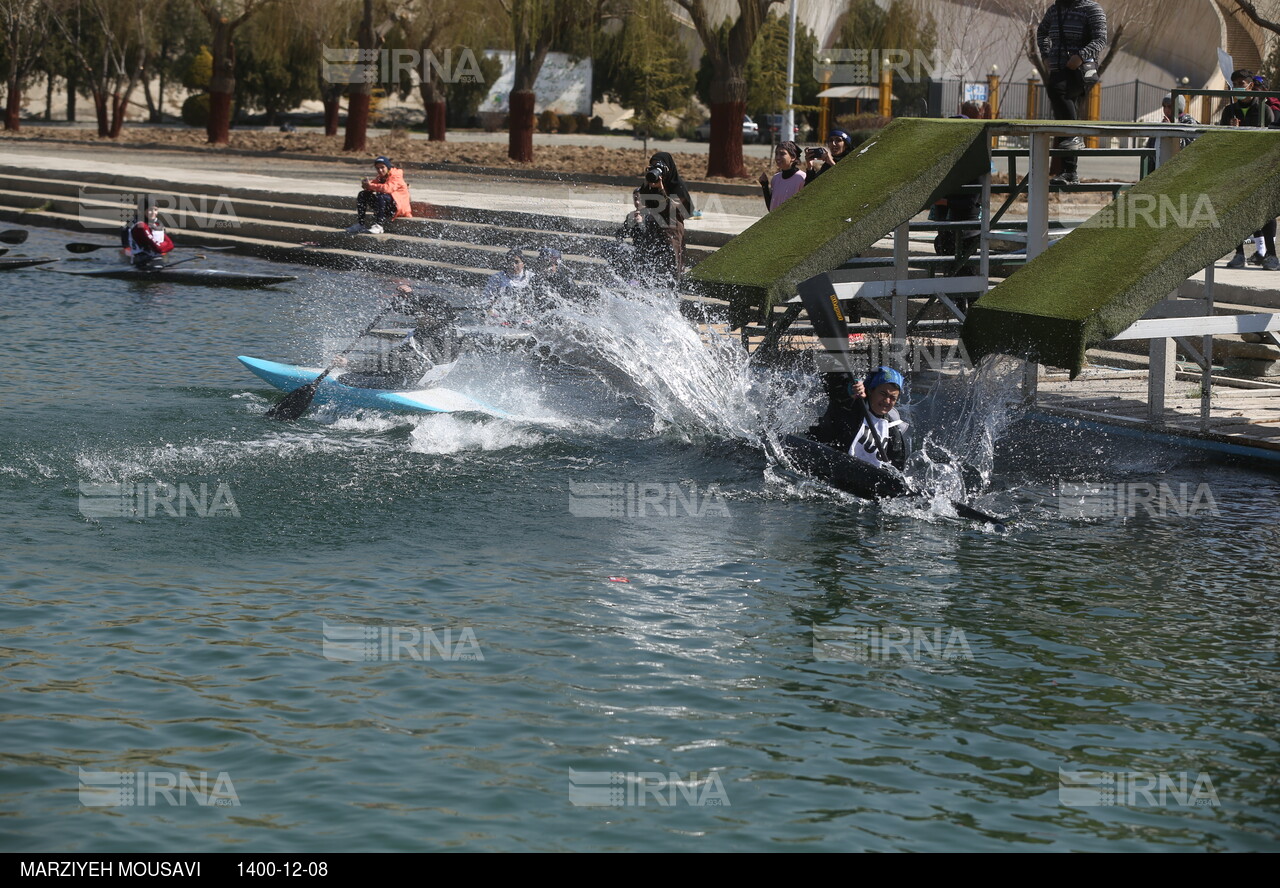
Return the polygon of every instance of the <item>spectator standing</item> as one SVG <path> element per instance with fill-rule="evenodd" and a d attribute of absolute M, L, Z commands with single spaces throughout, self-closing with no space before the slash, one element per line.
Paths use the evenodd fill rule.
<path fill-rule="evenodd" d="M 774 159 L 779 171 L 770 179 L 767 172 L 761 173 L 758 180 L 762 189 L 767 208 L 771 212 L 803 188 L 806 180 L 806 173 L 800 167 L 800 149 L 794 141 L 784 141 L 779 143 L 775 150 Z"/>
<path fill-rule="evenodd" d="M 851 154 L 852 138 L 846 131 L 839 129 L 832 129 L 828 134 L 826 146 L 807 149 L 808 167 L 806 183 L 812 183 L 823 173 L 831 168 L 838 162 Z"/>
<path fill-rule="evenodd" d="M 1223 126 L 1273 127 L 1276 123 L 1276 117 L 1267 102 L 1249 93 L 1261 90 L 1264 82 L 1248 69 L 1239 69 L 1231 73 L 1232 91 L 1236 98 L 1223 109 L 1218 123 Z M 1253 237 L 1255 252 L 1247 261 L 1268 270 L 1280 270 L 1280 258 L 1277 258 L 1275 239 L 1277 231 L 1276 219 L 1272 218 Z M 1245 267 L 1246 261 L 1243 244 L 1237 246 L 1235 254 L 1227 264 L 1228 268 L 1236 269 Z"/>
<path fill-rule="evenodd" d="M 1037 47 L 1050 72 L 1046 87 L 1055 120 L 1079 120 L 1077 104 L 1092 83 L 1097 82 L 1097 67 L 1108 38 L 1106 13 L 1095 0 L 1057 0 L 1043 16 L 1037 29 Z M 1078 182 L 1078 157 L 1073 155 L 1063 159 L 1062 171 L 1050 180 L 1054 185 L 1074 184 Z M 1058 138 L 1056 148 L 1078 150 L 1083 148 L 1083 140 L 1078 136 Z"/>

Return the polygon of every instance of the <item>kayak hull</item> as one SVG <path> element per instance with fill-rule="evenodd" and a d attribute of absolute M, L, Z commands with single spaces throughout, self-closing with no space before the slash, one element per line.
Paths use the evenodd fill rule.
<path fill-rule="evenodd" d="M 150 283 L 169 283 L 232 287 L 262 287 L 297 280 L 296 276 L 286 275 L 248 273 L 202 268 L 164 268 L 149 270 L 126 267 L 67 272 L 83 276 Z"/>
<path fill-rule="evenodd" d="M 319 405 L 329 404 L 350 409 L 372 409 L 385 411 L 430 414 L 461 412 L 482 413 L 497 417 L 509 417 L 506 412 L 456 391 L 439 387 L 434 387 L 410 391 L 393 391 L 344 385 L 341 380 L 341 371 L 336 370 L 320 383 L 312 403 Z M 253 373 L 281 391 L 290 392 L 314 381 L 325 369 L 285 364 L 246 356 L 239 356 L 238 360 Z"/>
<path fill-rule="evenodd" d="M 907 495 L 911 492 L 905 479 L 900 475 L 874 466 L 807 438 L 789 434 L 784 438 L 783 449 L 797 470 L 820 480 L 840 490 L 868 500 Z"/>

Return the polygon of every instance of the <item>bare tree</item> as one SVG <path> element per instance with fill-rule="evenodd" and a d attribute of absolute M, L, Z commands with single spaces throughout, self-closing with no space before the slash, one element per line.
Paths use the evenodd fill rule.
<path fill-rule="evenodd" d="M 19 131 L 23 91 L 27 80 L 40 59 L 48 27 L 42 0 L 0 0 L 0 25 L 4 30 L 5 83 L 7 92 L 4 119 L 5 130 Z"/>
<path fill-rule="evenodd" d="M 149 23 L 155 12 L 154 3 L 147 0 L 46 0 L 46 15 L 65 38 L 75 66 L 79 69 L 93 99 L 99 137 L 117 138 L 122 130 L 132 94 L 142 79 L 151 48 Z M 81 15 L 87 15 L 87 22 L 81 22 Z"/>
<path fill-rule="evenodd" d="M 207 132 L 209 144 L 227 144 L 229 140 L 231 106 L 235 88 L 235 50 L 233 39 L 235 32 L 249 19 L 263 8 L 278 0 L 193 0 L 213 31 L 212 43 L 213 73 L 209 86 L 210 104 Z"/>
<path fill-rule="evenodd" d="M 534 109 L 536 104 L 535 85 L 544 62 L 553 45 L 567 44 L 583 32 L 590 33 L 600 18 L 604 4 L 603 0 L 502 0 L 502 4 L 511 21 L 514 55 L 514 82 L 509 98 L 509 158 L 521 162 L 531 162 L 533 158 Z"/>
<path fill-rule="evenodd" d="M 1238 9 L 1255 24 L 1274 33 L 1280 34 L 1280 21 L 1274 21 L 1264 17 L 1258 11 L 1255 3 L 1244 0 L 1232 0 L 1233 5 Z"/>
<path fill-rule="evenodd" d="M 720 23 L 711 21 L 707 0 L 675 0 L 688 14 L 713 66 L 713 77 L 710 88 L 711 127 L 707 175 L 736 178 L 745 175 L 742 148 L 742 125 L 748 94 L 745 72 L 750 53 L 770 7 L 781 0 L 738 0 L 739 14 L 722 41 Z"/>

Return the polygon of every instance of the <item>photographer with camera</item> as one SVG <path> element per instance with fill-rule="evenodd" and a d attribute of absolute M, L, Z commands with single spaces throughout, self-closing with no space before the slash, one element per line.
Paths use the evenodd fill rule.
<path fill-rule="evenodd" d="M 800 167 L 800 149 L 794 141 L 782 141 L 775 149 L 774 160 L 779 172 L 770 179 L 767 172 L 761 173 L 758 180 L 762 189 L 767 208 L 771 212 L 803 188 L 806 181 L 806 174 Z"/>
<path fill-rule="evenodd" d="M 812 183 L 823 173 L 827 171 L 836 163 L 850 155 L 852 144 L 852 138 L 846 131 L 839 129 L 832 129 L 828 134 L 827 146 L 806 149 L 806 159 L 808 163 L 807 183 Z"/>
<path fill-rule="evenodd" d="M 624 229 L 631 237 L 641 262 L 676 277 L 683 273 L 684 223 L 691 213 L 692 201 L 686 186 L 680 178 L 673 158 L 668 152 L 657 152 L 650 159 L 649 166 L 644 175 L 644 183 L 633 191 L 634 210 L 624 224 Z"/>

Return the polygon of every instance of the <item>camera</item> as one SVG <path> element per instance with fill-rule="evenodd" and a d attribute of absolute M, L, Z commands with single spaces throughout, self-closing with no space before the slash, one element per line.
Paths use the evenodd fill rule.
<path fill-rule="evenodd" d="M 822 159 L 823 155 L 823 148 L 811 147 L 805 150 L 807 158 L 813 160 Z"/>
<path fill-rule="evenodd" d="M 645 179 L 647 183 L 655 184 L 664 177 L 667 172 L 667 168 L 662 162 L 657 162 L 645 172 Z"/>

